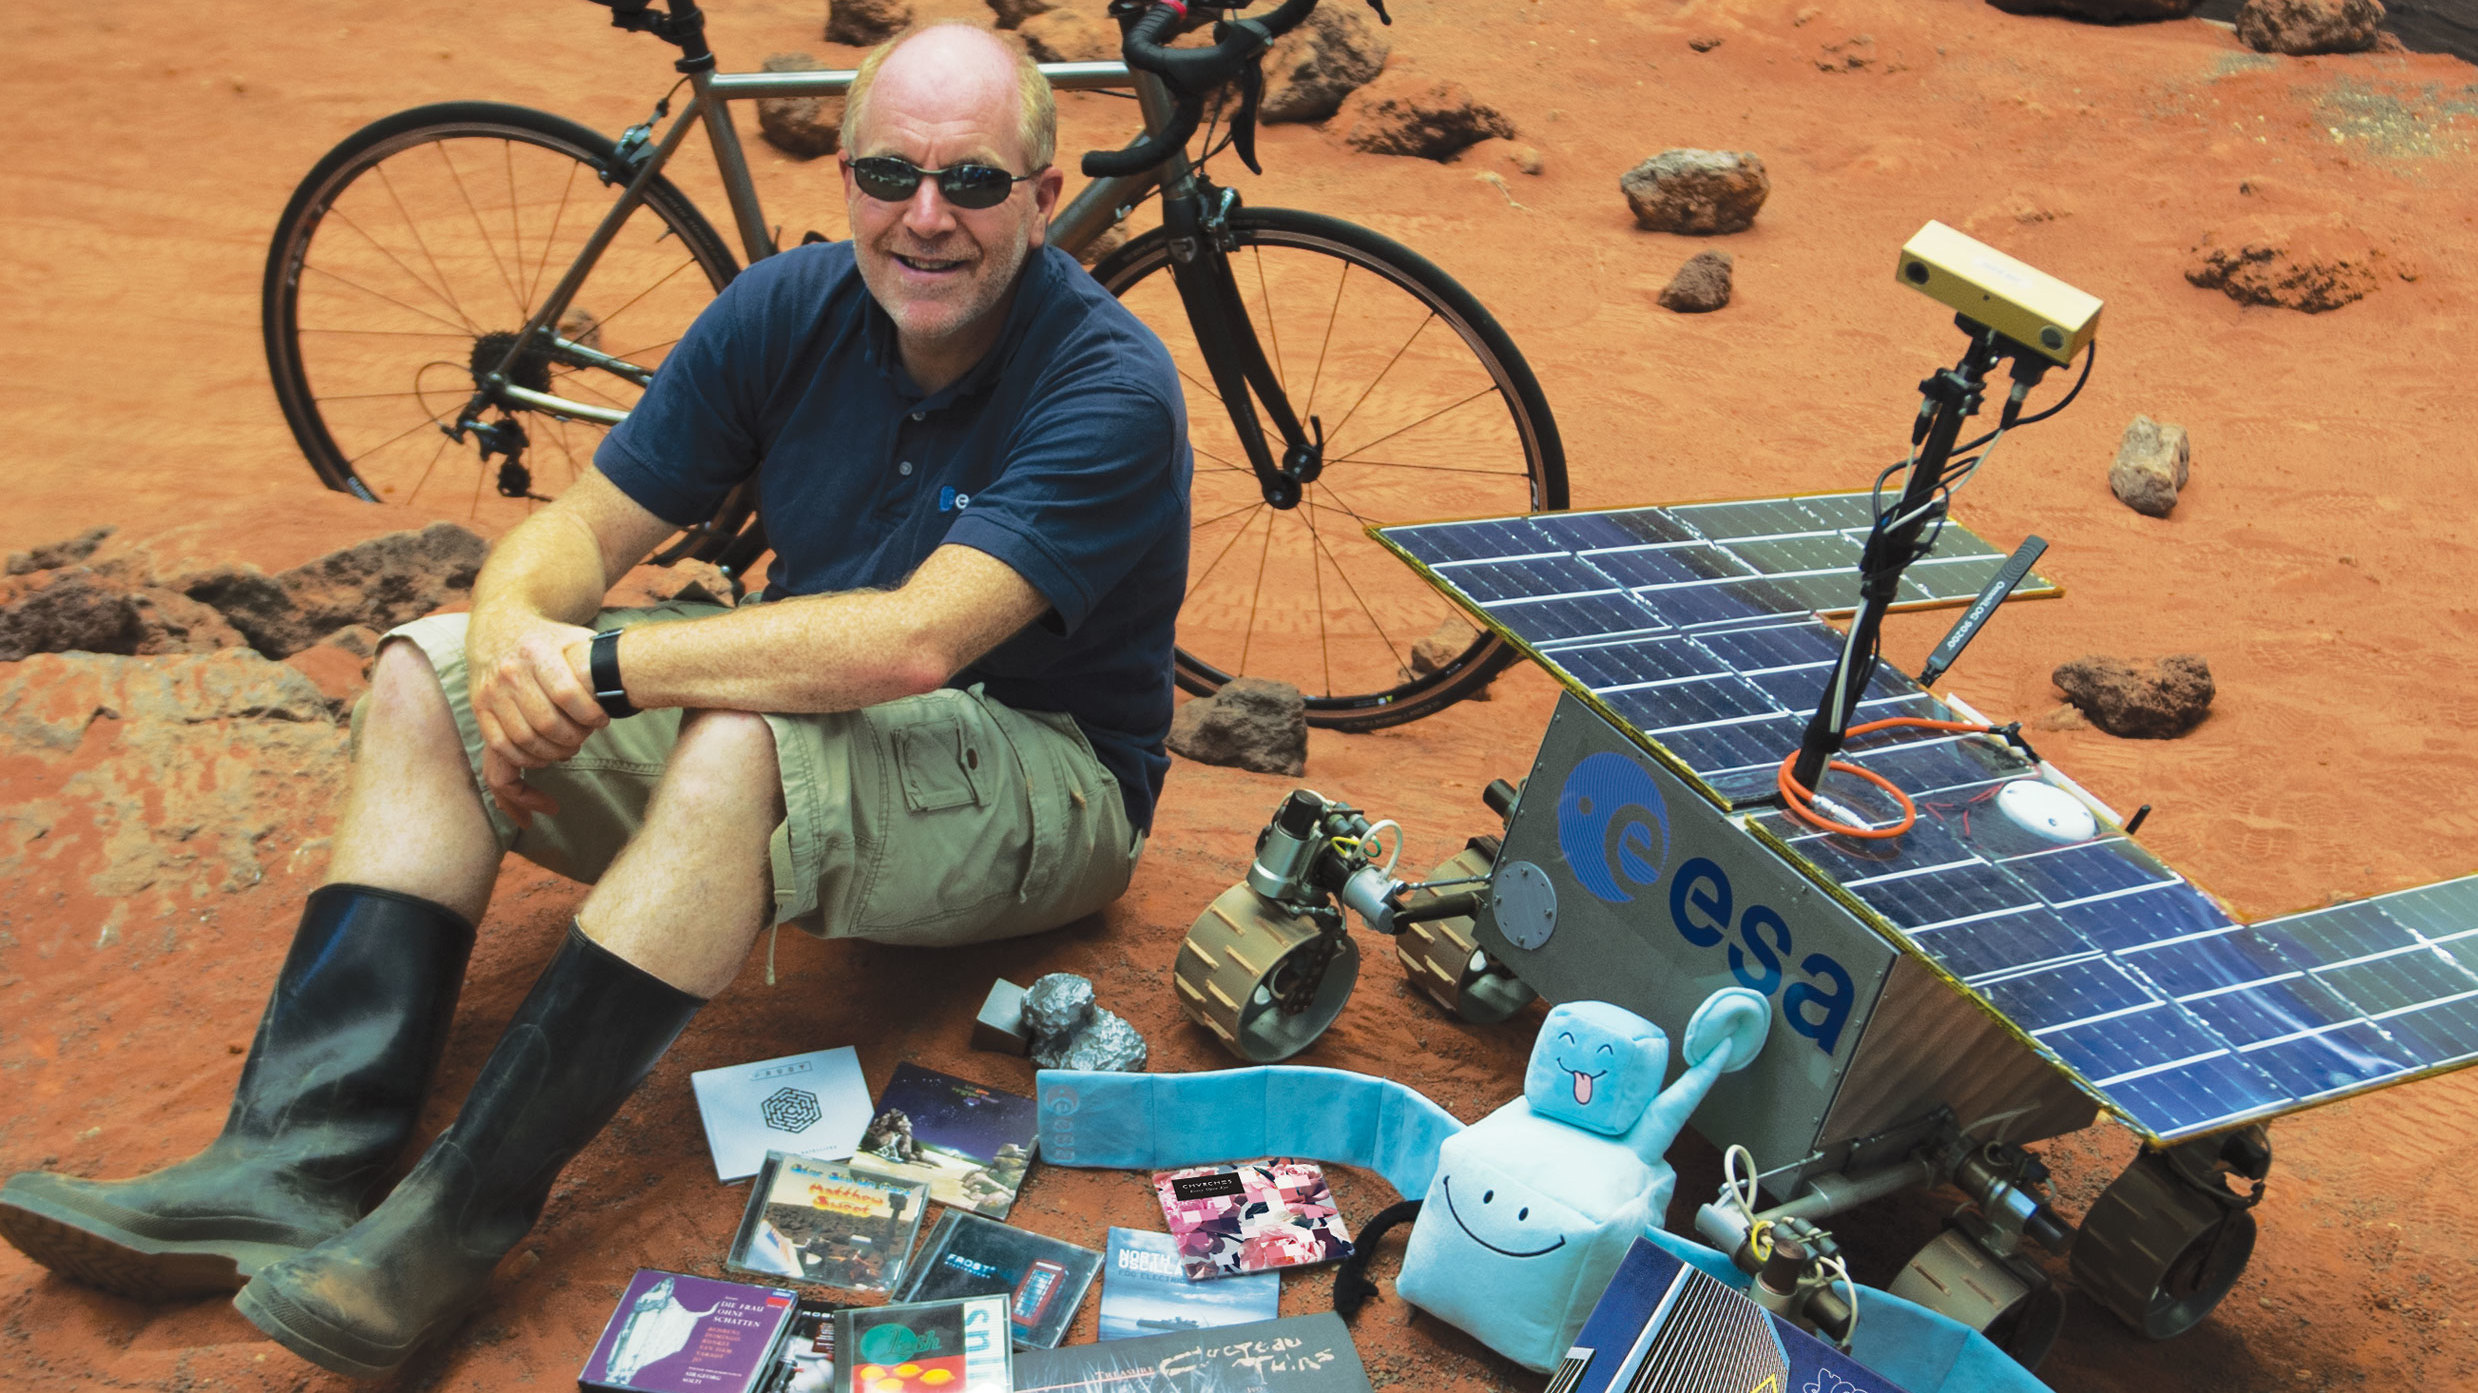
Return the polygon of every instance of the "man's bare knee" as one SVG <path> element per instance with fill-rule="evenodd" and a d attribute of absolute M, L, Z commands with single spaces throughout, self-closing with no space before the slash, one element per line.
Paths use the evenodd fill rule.
<path fill-rule="evenodd" d="M 763 715 L 735 710 L 697 710 L 684 713 L 679 739 L 666 765 L 662 786 L 669 796 L 692 800 L 701 806 L 758 804 L 780 815 L 780 773 L 773 732 Z"/>

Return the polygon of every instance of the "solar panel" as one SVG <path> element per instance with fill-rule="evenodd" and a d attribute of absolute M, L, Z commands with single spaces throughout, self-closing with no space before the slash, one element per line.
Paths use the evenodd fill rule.
<path fill-rule="evenodd" d="M 1918 821 L 1900 838 L 1872 841 L 1820 832 L 1769 807 L 1779 763 L 1794 750 L 1845 640 L 1821 619 L 1856 604 L 1856 564 L 1873 512 L 1866 493 L 1432 524 L 1377 530 L 1374 534 L 1662 759 L 1836 886 L 1890 937 L 1983 1000 L 2135 1127 L 2162 1141 L 2198 1135 L 2478 1058 L 2478 876 L 2247 925 L 2113 828 L 2091 841 L 2059 847 L 2011 823 L 1992 804 L 2003 783 L 2040 774 L 2021 752 L 1990 738 L 1903 731 L 1853 738 L 1841 757 L 1883 775 L 1914 798 Z M 1897 607 L 1967 603 L 2006 560 L 1999 550 L 1948 520 L 1929 555 L 1907 571 Z M 1953 713 L 1889 664 L 1878 665 L 1856 720 L 1905 713 L 1950 719 Z M 1900 811 L 1888 796 L 1857 780 L 1833 775 L 1822 791 L 1843 819 L 1888 826 Z M 2052 582 L 2029 575 L 2016 596 L 2059 594 Z"/>

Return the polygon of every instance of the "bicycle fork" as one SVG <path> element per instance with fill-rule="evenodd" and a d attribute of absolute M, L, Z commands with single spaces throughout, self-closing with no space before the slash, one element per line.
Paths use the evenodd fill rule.
<path fill-rule="evenodd" d="M 1187 314 L 1196 329 L 1214 388 L 1233 424 L 1267 503 L 1280 510 L 1296 508 L 1322 470 L 1324 442 L 1321 420 L 1312 415 L 1303 426 L 1266 355 L 1237 286 L 1230 259 L 1234 244 L 1228 229 L 1229 215 L 1240 203 L 1236 191 L 1217 187 L 1200 176 L 1190 175 L 1185 189 L 1164 198 L 1163 217 L 1171 258 L 1171 273 Z M 1258 404 L 1283 442 L 1277 461 Z"/>

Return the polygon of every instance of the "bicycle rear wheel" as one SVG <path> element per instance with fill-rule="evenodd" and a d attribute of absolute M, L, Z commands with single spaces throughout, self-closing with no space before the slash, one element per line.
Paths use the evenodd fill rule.
<path fill-rule="evenodd" d="M 1485 632 L 1445 629 L 1463 614 L 1364 532 L 1367 524 L 1524 513 L 1567 506 L 1563 448 L 1536 380 L 1499 324 L 1441 269 L 1392 240 L 1331 216 L 1245 207 L 1230 214 L 1230 270 L 1268 361 L 1302 422 L 1317 417 L 1325 436 L 1322 471 L 1295 507 L 1279 508 L 1266 500 L 1168 272 L 1169 242 L 1156 228 L 1097 265 L 1093 274 L 1165 340 L 1184 380 L 1196 459 L 1189 586 L 1178 621 L 1177 679 L 1186 690 L 1206 695 L 1240 675 L 1288 680 L 1305 692 L 1311 725 L 1365 731 L 1416 720 L 1475 692 L 1514 656 L 1505 642 Z M 1438 631 L 1468 635 L 1432 669 L 1414 671 L 1413 646 Z"/>
<path fill-rule="evenodd" d="M 369 500 L 456 507 L 491 532 L 505 528 L 568 485 L 588 464 L 607 428 L 586 420 L 505 404 L 482 413 L 502 445 L 524 441 L 515 457 L 491 459 L 472 435 L 460 443 L 445 434 L 539 304 L 551 293 L 619 194 L 605 176 L 620 170 L 613 141 L 581 125 L 540 111 L 469 101 L 423 107 L 384 118 L 343 141 L 310 171 L 285 210 L 268 257 L 262 307 L 268 360 L 285 417 L 310 464 L 327 486 Z M 555 330 L 584 354 L 549 343 L 521 354 L 511 375 L 517 385 L 593 406 L 628 411 L 670 346 L 738 268 L 709 223 L 675 186 L 658 177 L 581 283 Z M 729 541 L 720 525 L 689 538 L 700 555 Z"/>

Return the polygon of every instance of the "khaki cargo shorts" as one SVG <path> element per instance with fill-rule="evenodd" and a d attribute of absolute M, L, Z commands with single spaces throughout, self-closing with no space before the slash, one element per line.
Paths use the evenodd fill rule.
<path fill-rule="evenodd" d="M 1069 715 L 1017 711 L 985 696 L 977 688 L 946 689 L 847 713 L 765 716 L 774 734 L 786 817 L 770 840 L 775 918 L 820 935 L 919 945 L 968 943 L 1043 931 L 1096 911 L 1126 890 L 1143 843 L 1130 826 L 1118 787 Z M 527 783 L 558 801 L 561 811 L 521 829 L 500 810 L 480 782 L 483 744 L 469 704 L 463 613 L 414 620 L 384 636 L 414 641 L 429 658 L 451 703 L 483 804 L 504 849 L 581 883 L 597 880 L 637 829 L 677 738 L 681 711 L 650 710 L 595 731 L 570 761 L 527 774 Z M 725 613 L 717 604 L 674 601 L 654 608 L 602 611 L 597 630 Z"/>

